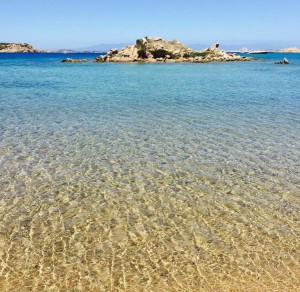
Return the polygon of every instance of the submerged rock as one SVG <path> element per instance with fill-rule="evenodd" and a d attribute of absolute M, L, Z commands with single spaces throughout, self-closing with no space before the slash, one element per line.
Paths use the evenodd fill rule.
<path fill-rule="evenodd" d="M 88 62 L 88 59 L 78 59 L 66 58 L 68 59 L 64 59 L 60 62 L 66 63 L 64 62 L 69 63 L 77 63 Z"/>
<path fill-rule="evenodd" d="M 246 57 L 242 57 L 235 54 L 228 54 L 224 51 L 219 49 L 219 44 L 217 43 L 202 51 L 195 51 L 176 40 L 170 40 L 172 41 L 165 40 L 160 37 L 146 37 L 137 39 L 135 44 L 128 46 L 126 46 L 120 50 L 112 49 L 104 56 L 98 56 L 93 62 L 145 62 L 149 63 L 158 62 L 164 62 L 168 63 L 173 62 L 185 62 L 200 63 L 217 62 L 240 61 L 246 61 L 255 60 L 254 58 Z"/>

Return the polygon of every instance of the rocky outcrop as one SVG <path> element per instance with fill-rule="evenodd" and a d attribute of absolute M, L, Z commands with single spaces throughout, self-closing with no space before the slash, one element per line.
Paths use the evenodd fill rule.
<path fill-rule="evenodd" d="M 68 59 L 64 59 L 60 62 L 67 63 L 80 63 L 87 62 L 90 60 L 86 59 L 78 59 L 66 58 Z"/>
<path fill-rule="evenodd" d="M 0 43 L 0 53 L 33 53 L 38 52 L 38 50 L 33 48 L 32 46 L 26 43 L 22 44 L 23 43 Z"/>
<path fill-rule="evenodd" d="M 217 43 L 210 46 L 210 47 L 203 51 L 213 52 L 216 52 L 217 51 L 219 47 L 219 43 Z"/>
<path fill-rule="evenodd" d="M 138 39 L 134 45 L 126 46 L 120 50 L 114 49 L 109 50 L 106 55 L 97 57 L 94 61 L 97 62 L 146 62 L 150 63 L 157 62 L 183 62 L 200 63 L 217 62 L 240 61 L 247 61 L 254 60 L 254 58 L 244 57 L 233 54 L 228 54 L 224 51 L 219 49 L 219 43 L 215 44 L 204 50 L 200 51 L 195 51 L 176 40 L 167 41 L 159 37 L 143 37 L 145 38 Z"/>
<path fill-rule="evenodd" d="M 284 58 L 283 61 L 276 61 L 275 64 L 289 64 L 289 62 L 287 58 Z"/>

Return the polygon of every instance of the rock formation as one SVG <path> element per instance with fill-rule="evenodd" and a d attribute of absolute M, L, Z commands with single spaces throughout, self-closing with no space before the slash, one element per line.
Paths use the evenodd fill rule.
<path fill-rule="evenodd" d="M 90 60 L 86 59 L 78 59 L 66 58 L 68 59 L 64 59 L 60 62 L 67 63 L 80 63 L 87 62 Z"/>
<path fill-rule="evenodd" d="M 194 51 L 190 48 L 175 40 L 168 41 L 158 37 L 143 37 L 145 38 L 138 39 L 134 45 L 126 46 L 120 50 L 114 49 L 109 50 L 105 56 L 99 56 L 93 61 L 98 62 L 146 62 L 150 63 L 155 62 L 186 62 L 199 63 L 216 62 L 239 61 L 247 61 L 254 60 L 254 58 L 244 57 L 233 54 L 228 54 L 224 51 L 219 49 L 219 44 L 215 44 L 204 50 L 200 51 Z"/>
<path fill-rule="evenodd" d="M 287 58 L 284 58 L 283 61 L 276 61 L 275 64 L 289 64 L 289 62 Z"/>
<path fill-rule="evenodd" d="M 0 53 L 34 53 L 39 51 L 35 49 L 30 45 L 26 43 L 22 44 L 23 43 L 0 43 Z"/>

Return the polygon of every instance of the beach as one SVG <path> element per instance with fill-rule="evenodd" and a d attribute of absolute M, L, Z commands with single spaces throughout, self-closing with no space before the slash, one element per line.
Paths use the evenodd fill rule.
<path fill-rule="evenodd" d="M 268 54 L 258 61 L 248 62 L 198 64 L 143 64 L 91 63 L 69 64 L 61 63 L 62 54 L 1 54 L 0 62 L 0 291 L 300 291 L 300 225 L 299 221 L 300 209 L 300 139 L 300 54 Z M 274 65 L 275 60 L 288 56 L 291 65 Z M 94 60 L 96 54 L 62 56 Z"/>

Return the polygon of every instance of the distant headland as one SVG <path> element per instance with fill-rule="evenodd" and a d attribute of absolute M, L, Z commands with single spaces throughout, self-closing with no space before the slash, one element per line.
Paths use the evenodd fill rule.
<path fill-rule="evenodd" d="M 48 50 L 40 50 L 35 48 L 31 45 L 27 43 L 0 43 L 0 53 L 58 53 L 62 54 L 81 53 L 99 53 L 99 51 L 79 51 L 68 49 Z"/>
<path fill-rule="evenodd" d="M 0 53 L 35 53 L 39 51 L 35 48 L 27 43 L 0 43 Z"/>

